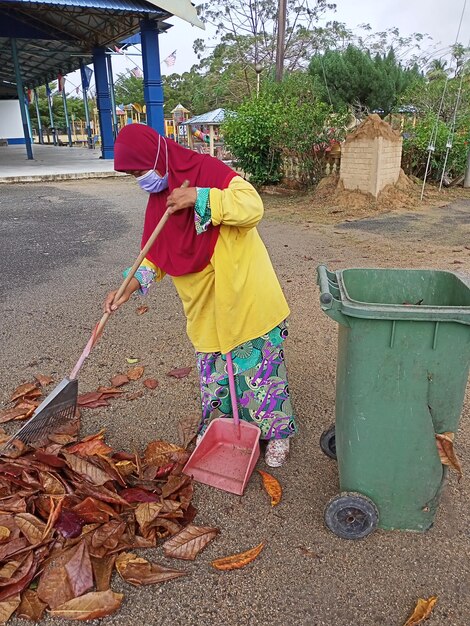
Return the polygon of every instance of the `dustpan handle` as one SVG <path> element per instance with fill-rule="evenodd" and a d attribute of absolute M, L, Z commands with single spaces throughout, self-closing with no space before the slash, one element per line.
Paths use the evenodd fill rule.
<path fill-rule="evenodd" d="M 167 209 L 159 221 L 152 234 L 148 240 L 123 281 L 114 296 L 113 303 L 119 300 L 134 276 L 134 275 L 147 255 L 169 218 L 171 214 Z M 69 376 L 71 380 L 75 379 L 83 363 L 99 339 L 102 332 L 111 314 L 105 312 L 96 326 L 80 357 Z M 180 188 L 185 188 L 189 186 L 189 181 L 185 180 Z"/>
<path fill-rule="evenodd" d="M 227 370 L 229 382 L 229 386 L 232 408 L 232 414 L 235 426 L 239 435 L 240 429 L 240 423 L 238 411 L 238 406 L 233 367 L 233 364 L 231 352 L 226 353 Z"/>

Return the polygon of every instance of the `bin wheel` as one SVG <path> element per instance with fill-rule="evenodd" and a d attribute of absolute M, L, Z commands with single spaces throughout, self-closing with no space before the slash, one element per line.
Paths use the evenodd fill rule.
<path fill-rule="evenodd" d="M 325 524 L 331 531 L 341 538 L 354 540 L 364 538 L 374 531 L 377 526 L 379 520 L 379 516 L 377 508 L 373 501 L 367 497 L 363 495 L 355 493 L 344 493 L 331 499 L 325 508 L 324 515 Z"/>
<path fill-rule="evenodd" d="M 320 438 L 320 447 L 324 454 L 330 458 L 335 460 L 337 459 L 336 450 L 335 425 L 332 425 L 327 429 L 323 432 Z"/>

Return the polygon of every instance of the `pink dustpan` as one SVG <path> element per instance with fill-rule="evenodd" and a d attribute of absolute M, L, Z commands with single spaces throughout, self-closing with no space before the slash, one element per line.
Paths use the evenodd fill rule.
<path fill-rule="evenodd" d="M 233 418 L 220 418 L 211 422 L 202 439 L 185 465 L 183 472 L 197 481 L 237 495 L 242 495 L 255 466 L 260 454 L 259 444 L 260 430 L 258 426 L 239 420 L 231 353 L 227 353 L 226 357 Z"/>

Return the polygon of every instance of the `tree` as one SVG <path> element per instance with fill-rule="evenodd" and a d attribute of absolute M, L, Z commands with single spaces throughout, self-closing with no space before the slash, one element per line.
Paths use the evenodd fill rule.
<path fill-rule="evenodd" d="M 141 77 L 137 77 L 129 73 L 119 73 L 115 81 L 115 98 L 116 104 L 138 104 L 144 106 L 143 80 Z"/>
<path fill-rule="evenodd" d="M 429 68 L 426 73 L 426 77 L 429 81 L 441 79 L 445 79 L 448 75 L 448 64 L 446 60 L 442 59 L 433 59 L 428 66 Z"/>
<path fill-rule="evenodd" d="M 50 142 L 51 128 L 47 96 L 45 85 L 37 88 L 39 114 L 40 114 L 43 131 Z M 52 97 L 52 106 L 54 123 L 54 127 L 61 133 L 65 133 L 66 129 L 65 116 L 63 104 L 63 96 L 59 93 L 54 93 Z M 73 97 L 69 94 L 67 98 L 67 108 L 70 122 L 73 118 L 76 122 L 85 121 L 85 116 L 84 103 L 82 98 Z M 32 102 L 29 107 L 30 115 L 33 128 L 37 129 L 36 105 Z M 91 111 L 94 105 L 92 100 L 88 99 L 89 107 Z M 54 85 L 50 85 L 51 90 Z"/>
<path fill-rule="evenodd" d="M 309 71 L 315 82 L 317 92 L 323 101 L 331 103 L 334 107 L 355 106 L 359 105 L 371 111 L 378 111 L 385 115 L 389 114 L 399 102 L 401 96 L 411 84 L 423 80 L 416 67 L 404 68 L 397 60 L 394 50 L 390 49 L 386 55 L 377 54 L 373 58 L 368 51 L 364 51 L 350 44 L 344 51 L 328 51 L 324 54 L 316 54 L 310 62 Z"/>
<path fill-rule="evenodd" d="M 278 1 L 274 0 L 229 0 L 224 2 L 208 2 L 200 5 L 199 10 L 202 19 L 216 27 L 216 37 L 232 48 L 234 60 L 243 67 L 260 64 L 269 71 L 275 65 L 276 49 Z M 285 65 L 288 70 L 296 70 L 317 46 L 327 31 L 316 28 L 317 21 L 329 10 L 333 10 L 336 5 L 323 0 L 288 0 L 285 47 Z M 199 39 L 194 43 L 195 51 L 201 56 L 209 50 L 205 40 Z M 326 33 L 329 37 L 332 30 L 331 26 Z"/>

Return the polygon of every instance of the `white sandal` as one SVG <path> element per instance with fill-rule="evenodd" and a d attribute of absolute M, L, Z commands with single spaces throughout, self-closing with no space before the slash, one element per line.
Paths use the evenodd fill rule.
<path fill-rule="evenodd" d="M 265 457 L 265 463 L 270 467 L 281 467 L 286 460 L 288 456 L 290 444 L 290 438 L 285 439 L 273 439 L 269 441 L 266 448 Z"/>

